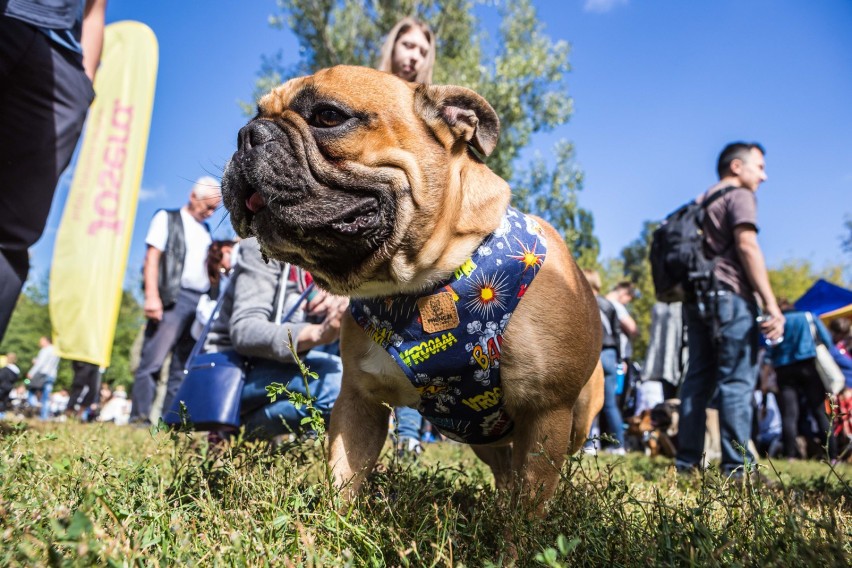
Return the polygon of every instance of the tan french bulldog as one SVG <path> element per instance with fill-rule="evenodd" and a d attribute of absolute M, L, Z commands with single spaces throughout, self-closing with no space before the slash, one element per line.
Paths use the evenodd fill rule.
<path fill-rule="evenodd" d="M 601 343 L 600 315 L 593 294 L 557 232 L 546 222 L 509 208 L 510 188 L 477 157 L 490 155 L 498 141 L 499 120 L 491 106 L 475 92 L 461 87 L 416 85 L 368 68 L 340 66 L 286 82 L 259 100 L 258 113 L 239 133 L 239 146 L 223 176 L 223 196 L 237 232 L 244 237 L 256 235 L 266 256 L 303 266 L 327 292 L 352 297 L 352 306 L 341 325 L 343 384 L 331 417 L 329 458 L 336 482 L 348 498 L 353 497 L 376 462 L 388 434 L 389 406 L 414 406 L 451 438 L 471 443 L 476 454 L 492 468 L 497 487 L 519 489 L 527 498 L 548 499 L 555 489 L 565 454 L 580 449 L 603 400 L 603 374 L 598 362 Z"/>

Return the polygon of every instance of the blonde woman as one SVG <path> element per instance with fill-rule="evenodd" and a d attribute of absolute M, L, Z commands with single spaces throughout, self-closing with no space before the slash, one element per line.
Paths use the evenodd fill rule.
<path fill-rule="evenodd" d="M 398 22 L 389 33 L 381 49 L 379 63 L 377 68 L 381 71 L 389 72 L 405 80 L 428 84 L 432 82 L 432 77 L 435 59 L 435 37 L 428 25 L 412 17 L 405 17 Z"/>

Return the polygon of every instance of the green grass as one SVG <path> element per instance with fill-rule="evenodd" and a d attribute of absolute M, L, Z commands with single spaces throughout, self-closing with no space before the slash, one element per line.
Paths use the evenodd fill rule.
<path fill-rule="evenodd" d="M 489 474 L 466 447 L 450 443 L 432 444 L 417 463 L 400 463 L 386 452 L 360 500 L 347 511 L 329 487 L 320 447 L 310 442 L 283 453 L 270 453 L 265 447 L 241 442 L 223 455 L 210 455 L 203 437 L 101 425 L 53 424 L 0 422 L 0 565 L 169 565 L 176 564 L 240 566 L 506 566 L 506 540 L 516 543 L 520 566 L 833 566 L 849 566 L 852 553 L 852 513 L 849 465 L 832 469 L 823 463 L 776 463 L 761 470 L 781 482 L 775 488 L 730 485 L 712 473 L 687 479 L 676 476 L 668 460 L 629 456 L 625 458 L 571 458 L 563 470 L 563 482 L 544 519 L 533 520 L 494 493 Z"/>

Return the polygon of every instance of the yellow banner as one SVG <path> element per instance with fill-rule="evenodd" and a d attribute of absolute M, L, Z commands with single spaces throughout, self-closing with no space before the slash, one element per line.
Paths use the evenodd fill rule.
<path fill-rule="evenodd" d="M 50 312 L 56 347 L 63 358 L 88 362 L 105 367 L 109 365 L 142 175 L 153 105 L 158 59 L 158 44 L 151 29 L 139 22 L 125 21 L 106 26 L 102 58 L 95 80 L 96 98 L 89 111 L 83 140 L 56 240 L 50 278 Z"/>

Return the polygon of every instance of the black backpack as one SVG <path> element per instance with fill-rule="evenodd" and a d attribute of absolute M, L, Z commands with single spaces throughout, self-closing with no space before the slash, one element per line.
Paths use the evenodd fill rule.
<path fill-rule="evenodd" d="M 706 209 L 710 204 L 736 187 L 726 187 L 712 195 L 699 204 L 694 200 L 684 205 L 666 217 L 653 234 L 649 257 L 657 301 L 668 303 L 684 301 L 688 294 L 693 294 L 699 289 L 707 289 L 712 283 L 715 260 L 707 256 L 704 245 L 704 234 L 703 227 Z"/>

